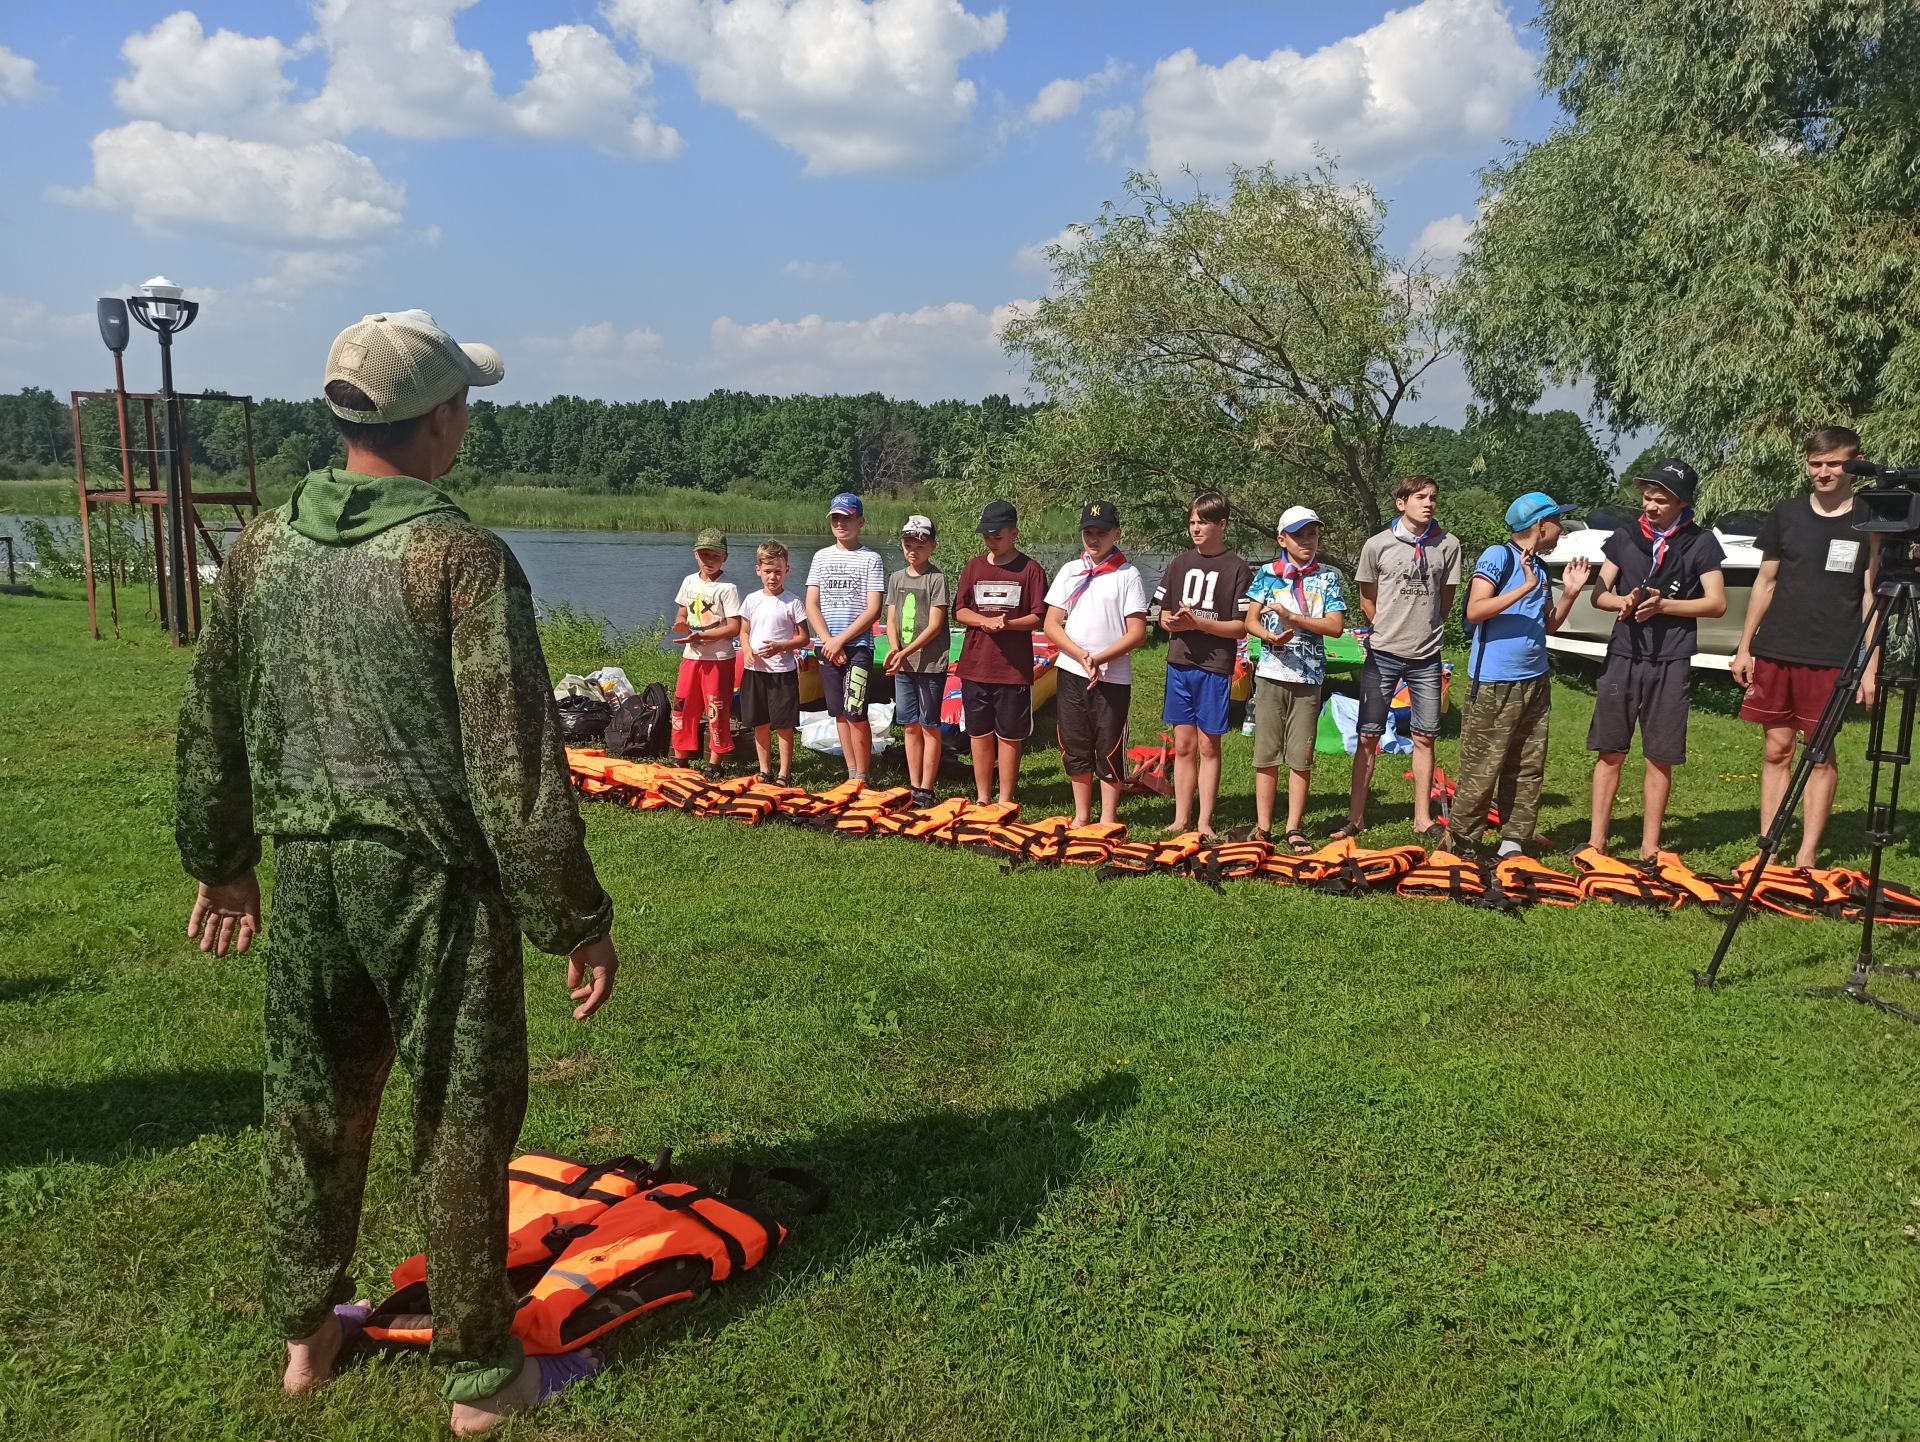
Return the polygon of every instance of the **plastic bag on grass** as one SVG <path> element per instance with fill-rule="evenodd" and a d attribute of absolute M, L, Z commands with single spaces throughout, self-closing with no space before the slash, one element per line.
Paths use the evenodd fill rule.
<path fill-rule="evenodd" d="M 842 754 L 835 719 L 823 710 L 815 713 L 805 713 L 798 733 L 801 744 L 809 749 L 826 755 L 837 756 Z M 894 706 L 890 703 L 873 703 L 867 707 L 868 722 L 873 732 L 873 753 L 878 756 L 896 743 L 890 733 L 893 722 Z"/>

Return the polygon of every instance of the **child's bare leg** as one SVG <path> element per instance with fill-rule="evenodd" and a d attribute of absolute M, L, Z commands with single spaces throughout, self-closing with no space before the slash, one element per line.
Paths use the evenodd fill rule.
<path fill-rule="evenodd" d="M 1607 752 L 1596 755 L 1591 791 L 1589 847 L 1604 854 L 1607 850 L 1612 815 L 1623 770 L 1625 752 Z M 1652 786 L 1651 766 L 1647 785 Z M 1653 828 L 1657 835 L 1657 822 Z"/>
<path fill-rule="evenodd" d="M 1290 769 L 1288 777 L 1288 809 L 1287 830 L 1292 831 L 1301 829 L 1311 784 L 1311 772 Z"/>
<path fill-rule="evenodd" d="M 319 1328 L 307 1337 L 287 1341 L 287 1361 L 283 1377 L 283 1390 L 290 1395 L 296 1395 L 316 1389 L 331 1377 L 344 1342 L 344 1335 L 339 1318 L 330 1311 Z"/>
<path fill-rule="evenodd" d="M 1213 816 L 1219 788 L 1221 769 L 1221 737 L 1200 732 L 1196 729 L 1198 751 L 1196 787 L 1196 829 L 1205 834 L 1214 834 Z"/>
<path fill-rule="evenodd" d="M 1198 727 L 1190 725 L 1176 725 L 1174 732 L 1173 796 L 1174 810 L 1170 828 L 1175 834 L 1189 830 L 1195 795 L 1198 766 Z"/>
<path fill-rule="evenodd" d="M 779 775 L 791 778 L 792 771 L 794 732 L 792 728 L 780 728 L 778 732 Z"/>
<path fill-rule="evenodd" d="M 1256 828 L 1263 833 L 1271 833 L 1274 807 L 1278 788 L 1278 767 L 1261 767 L 1256 769 L 1255 788 Z"/>
<path fill-rule="evenodd" d="M 976 801 L 980 804 L 986 804 L 990 799 L 994 782 L 996 748 L 1004 749 L 1005 743 L 990 735 L 974 735 L 969 738 L 976 792 Z M 1006 781 L 1002 777 L 1002 796 L 1005 797 Z"/>
<path fill-rule="evenodd" d="M 1661 832 L 1672 784 L 1672 768 L 1669 764 L 1646 760 L 1645 765 L 1643 830 L 1640 855 L 1647 859 L 1655 857 L 1660 849 Z"/>
<path fill-rule="evenodd" d="M 1101 822 L 1110 825 L 1116 821 L 1121 792 L 1119 783 L 1102 779 L 1100 783 L 1101 811 Z"/>
<path fill-rule="evenodd" d="M 1069 779 L 1073 797 L 1074 826 L 1084 826 L 1090 824 L 1094 776 L 1090 773 L 1082 775 L 1070 775 Z"/>
<path fill-rule="evenodd" d="M 1003 803 L 1010 803 L 1014 801 L 1023 747 L 1022 740 L 995 739 L 999 772 L 998 787 L 998 799 Z M 986 789 L 982 787 L 982 800 Z"/>
<path fill-rule="evenodd" d="M 772 728 L 770 724 L 755 726 L 754 739 L 759 772 L 768 773 L 772 772 L 771 738 Z"/>

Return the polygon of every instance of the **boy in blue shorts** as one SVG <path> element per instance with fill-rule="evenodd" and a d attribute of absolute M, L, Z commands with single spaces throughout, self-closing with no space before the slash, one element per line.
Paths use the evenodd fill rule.
<path fill-rule="evenodd" d="M 827 711 L 834 718 L 849 778 L 865 782 L 871 757 L 873 737 L 867 718 L 868 691 L 873 669 L 872 627 L 881 614 L 887 574 L 881 556 L 860 544 L 865 512 L 859 495 L 840 492 L 830 503 L 829 520 L 835 544 L 815 552 L 810 564 L 805 597 L 807 621 L 820 646 L 822 688 Z"/>
<path fill-rule="evenodd" d="M 1221 766 L 1221 738 L 1228 728 L 1228 701 L 1237 643 L 1248 630 L 1240 609 L 1253 575 L 1244 559 L 1226 547 L 1225 535 L 1230 513 L 1227 498 L 1216 491 L 1197 496 L 1189 512 L 1189 535 L 1194 548 L 1171 561 L 1154 596 L 1162 626 L 1170 635 L 1163 722 L 1174 729 L 1173 819 L 1169 831 L 1178 836 L 1192 827 L 1211 839 Z"/>
<path fill-rule="evenodd" d="M 933 805 L 933 787 L 940 760 L 940 714 L 947 673 L 949 642 L 947 618 L 951 600 L 947 576 L 932 560 L 937 529 L 927 516 L 910 514 L 901 531 L 901 546 L 907 565 L 888 576 L 885 604 L 889 650 L 884 670 L 894 681 L 897 719 L 901 725 L 913 807 Z"/>

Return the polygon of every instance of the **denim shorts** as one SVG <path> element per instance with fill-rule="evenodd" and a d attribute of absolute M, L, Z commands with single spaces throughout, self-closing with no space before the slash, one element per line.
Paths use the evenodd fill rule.
<path fill-rule="evenodd" d="M 940 714 L 947 676 L 944 671 L 914 673 L 902 672 L 894 676 L 896 709 L 894 719 L 899 725 L 937 728 L 940 724 Z"/>
<path fill-rule="evenodd" d="M 1358 735 L 1380 737 L 1384 732 L 1392 698 L 1404 681 L 1409 694 L 1412 730 L 1416 735 L 1436 736 L 1440 728 L 1442 671 L 1441 656 L 1411 660 L 1369 648 L 1361 673 Z"/>

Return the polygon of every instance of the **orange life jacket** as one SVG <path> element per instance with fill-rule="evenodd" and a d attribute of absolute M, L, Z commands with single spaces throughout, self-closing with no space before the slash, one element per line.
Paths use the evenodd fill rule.
<path fill-rule="evenodd" d="M 1144 874 L 1157 871 L 1177 871 L 1200 850 L 1200 832 L 1187 832 L 1171 838 L 1134 842 L 1121 841 L 1109 846 L 1107 860 L 1100 872 L 1100 879 L 1105 880 L 1120 876 Z"/>
<path fill-rule="evenodd" d="M 1444 897 L 1471 905 L 1506 904 L 1504 898 L 1490 897 L 1487 879 L 1480 863 L 1441 849 L 1436 849 L 1401 878 L 1395 888 L 1399 895 L 1421 897 Z"/>
<path fill-rule="evenodd" d="M 721 1194 L 684 1182 L 662 1181 L 602 1207 L 593 1217 L 565 1227 L 563 1243 L 510 1277 L 520 1298 L 511 1328 L 529 1355 L 552 1355 L 580 1348 L 641 1313 L 685 1299 L 761 1264 L 786 1240 L 790 1229 L 761 1206 L 756 1194 L 757 1175 L 742 1170 Z M 376 1307 L 365 1334 L 376 1340 L 423 1346 L 432 1340 L 431 1301 L 424 1276 Z M 793 1185 L 804 1197 L 803 1211 L 817 1210 L 826 1200 L 826 1187 L 805 1173 L 777 1167 L 764 1175 Z"/>
<path fill-rule="evenodd" d="M 1587 846 L 1576 852 L 1572 858 L 1580 872 L 1579 885 L 1582 897 L 1616 904 L 1668 910 L 1681 906 L 1686 898 L 1681 891 L 1645 869 Z"/>
<path fill-rule="evenodd" d="M 515 1290 L 525 1290 L 587 1225 L 614 1206 L 671 1177 L 670 1148 L 649 1165 L 626 1156 L 597 1164 L 535 1151 L 520 1155 L 509 1164 L 506 1266 Z M 431 1339 L 427 1257 L 423 1252 L 403 1260 L 390 1273 L 395 1293 L 375 1309 L 364 1330 L 371 1340 L 396 1344 L 426 1345 Z"/>
<path fill-rule="evenodd" d="M 1197 879 L 1217 889 L 1224 880 L 1258 876 L 1272 852 L 1271 844 L 1249 838 L 1242 840 L 1228 840 L 1200 848 L 1188 863 L 1188 872 Z"/>
<path fill-rule="evenodd" d="M 1124 823 L 1093 823 L 1075 828 L 1069 818 L 1050 818 L 1038 824 L 1044 830 L 1056 830 L 1061 843 L 1057 859 L 1063 863 L 1098 866 L 1106 863 L 1114 846 L 1125 842 L 1127 833 Z M 1057 828 L 1052 826 L 1053 821 L 1059 823 Z"/>
<path fill-rule="evenodd" d="M 957 822 L 968 813 L 970 803 L 963 797 L 953 797 L 917 811 L 900 813 L 901 821 L 898 834 L 915 839 L 936 840 L 950 833 Z"/>
<path fill-rule="evenodd" d="M 1875 913 L 1876 922 L 1897 925 L 1920 925 L 1920 895 L 1883 877 L 1879 883 Z M 1843 913 L 1846 920 L 1859 920 L 1863 916 L 1865 905 L 1873 889 L 1870 873 L 1849 868 L 1833 868 L 1822 875 L 1847 894 Z"/>
<path fill-rule="evenodd" d="M 1578 905 L 1583 897 L 1579 878 L 1554 870 L 1529 856 L 1515 855 L 1495 861 L 1493 872 L 1494 878 L 1504 896 L 1520 904 L 1542 904 L 1567 907 Z"/>
<path fill-rule="evenodd" d="M 1781 914 L 1798 917 L 1840 917 L 1849 898 L 1846 890 L 1830 872 L 1770 864 L 1762 872 L 1752 898 L 1753 905 Z M 1760 860 L 1757 856 L 1738 865 L 1731 894 L 1737 898 Z"/>
<path fill-rule="evenodd" d="M 1669 851 L 1659 851 L 1649 869 L 1656 878 L 1681 893 L 1684 900 L 1704 905 L 1716 905 L 1726 900 L 1726 884 L 1698 874 L 1685 864 L 1677 854 Z"/>
<path fill-rule="evenodd" d="M 1361 848 L 1350 836 L 1324 846 L 1307 859 L 1321 868 L 1320 874 L 1306 878 L 1309 885 L 1332 894 L 1353 895 L 1394 889 L 1398 881 L 1424 862 L 1425 854 L 1420 847 L 1413 845 L 1388 848 Z"/>

